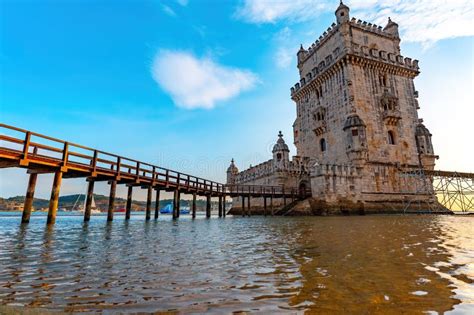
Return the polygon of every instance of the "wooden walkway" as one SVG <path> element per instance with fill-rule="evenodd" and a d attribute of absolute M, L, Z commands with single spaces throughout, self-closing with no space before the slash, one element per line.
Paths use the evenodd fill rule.
<path fill-rule="evenodd" d="M 92 199 L 95 181 L 107 181 L 110 185 L 108 220 L 113 220 L 116 185 L 123 184 L 128 186 L 127 202 L 125 218 L 130 218 L 133 187 L 147 188 L 146 219 L 150 220 L 153 190 L 155 190 L 156 199 L 154 213 L 156 219 L 159 214 L 159 205 L 160 191 L 174 192 L 173 218 L 179 218 L 180 194 L 189 194 L 193 195 L 192 210 L 192 216 L 196 216 L 196 196 L 205 196 L 207 200 L 206 207 L 206 216 L 211 217 L 211 198 L 216 197 L 219 201 L 219 216 L 225 216 L 225 197 L 239 197 L 248 198 L 248 205 L 250 209 L 250 198 L 263 198 L 266 206 L 266 198 L 288 198 L 293 200 L 299 197 L 305 197 L 309 192 L 299 192 L 297 188 L 287 188 L 279 186 L 263 186 L 227 185 L 121 156 L 43 135 L 4 124 L 0 124 L 0 168 L 7 168 L 18 167 L 27 169 L 30 175 L 23 214 L 22 222 L 29 222 L 33 200 L 37 176 L 44 173 L 54 173 L 54 178 L 49 207 L 47 223 L 55 223 L 59 195 L 62 178 L 86 178 L 88 182 L 88 187 L 84 218 L 85 222 L 90 220 Z"/>

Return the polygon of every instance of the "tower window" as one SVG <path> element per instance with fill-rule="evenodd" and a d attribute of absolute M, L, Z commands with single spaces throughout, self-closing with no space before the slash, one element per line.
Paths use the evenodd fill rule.
<path fill-rule="evenodd" d="M 352 136 L 358 136 L 358 130 L 357 129 L 353 129 L 352 132 Z"/>
<path fill-rule="evenodd" d="M 344 12 L 341 12 L 340 16 L 343 17 L 344 16 Z"/>
<path fill-rule="evenodd" d="M 326 147 L 326 141 L 323 137 L 320 141 L 320 148 L 321 152 L 325 152 L 327 148 Z"/>
<path fill-rule="evenodd" d="M 388 143 L 391 145 L 395 145 L 395 139 L 393 131 L 388 131 Z"/>
<path fill-rule="evenodd" d="M 280 161 L 282 157 L 281 154 L 282 153 L 277 153 L 277 160 Z"/>
<path fill-rule="evenodd" d="M 386 74 L 382 74 L 384 75 L 380 75 L 379 78 L 379 82 L 380 86 L 385 87 L 387 86 L 387 78 Z"/>

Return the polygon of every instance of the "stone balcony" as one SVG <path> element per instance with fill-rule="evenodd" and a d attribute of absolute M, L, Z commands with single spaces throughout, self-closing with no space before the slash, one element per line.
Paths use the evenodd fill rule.
<path fill-rule="evenodd" d="M 384 110 L 382 114 L 383 120 L 389 125 L 397 125 L 398 121 L 402 118 L 401 113 L 399 110 L 395 109 L 396 110 Z"/>
<path fill-rule="evenodd" d="M 325 120 L 321 120 L 319 121 L 315 120 L 313 124 L 313 131 L 315 132 L 316 136 L 320 136 L 321 135 L 327 131 L 327 124 Z"/>

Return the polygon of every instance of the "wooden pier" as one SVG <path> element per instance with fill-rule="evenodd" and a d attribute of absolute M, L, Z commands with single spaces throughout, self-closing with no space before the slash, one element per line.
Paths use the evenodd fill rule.
<path fill-rule="evenodd" d="M 91 148 L 11 126 L 4 124 L 0 124 L 0 168 L 25 168 L 30 176 L 27 189 L 22 220 L 23 224 L 29 222 L 31 214 L 37 176 L 41 174 L 52 173 L 54 177 L 49 205 L 47 224 L 55 224 L 62 178 L 85 178 L 88 182 L 87 196 L 84 213 L 84 221 L 89 221 L 91 216 L 91 206 L 95 182 L 104 181 L 108 182 L 110 186 L 107 220 L 112 221 L 114 216 L 116 191 L 117 185 L 128 185 L 128 190 L 125 216 L 126 220 L 130 219 L 133 188 L 137 187 L 147 189 L 147 196 L 145 216 L 146 220 L 151 220 L 153 189 L 155 193 L 155 199 L 154 220 L 159 217 L 159 200 L 161 191 L 173 192 L 173 219 L 179 218 L 179 207 L 182 194 L 192 195 L 192 217 L 196 218 L 196 196 L 206 197 L 206 217 L 211 218 L 211 198 L 218 198 L 218 217 L 226 217 L 225 197 L 240 197 L 247 202 L 247 214 L 249 214 L 251 198 L 263 198 L 266 207 L 268 198 L 273 213 L 272 202 L 274 198 L 295 199 L 303 197 L 298 189 L 278 186 L 262 186 L 226 185 L 213 181 L 157 166 L 152 164 Z"/>

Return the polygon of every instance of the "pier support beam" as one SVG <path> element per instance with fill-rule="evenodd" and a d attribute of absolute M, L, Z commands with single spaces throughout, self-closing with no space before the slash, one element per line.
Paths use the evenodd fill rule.
<path fill-rule="evenodd" d="M 242 216 L 245 217 L 245 196 L 241 196 L 242 200 Z"/>
<path fill-rule="evenodd" d="M 91 180 L 88 182 L 88 188 L 87 192 L 86 201 L 84 212 L 84 222 L 86 222 L 90 221 L 91 211 L 93 195 L 95 181 Z"/>
<path fill-rule="evenodd" d="M 177 218 L 181 217 L 180 216 L 180 202 L 181 194 L 178 190 L 177 197 L 178 195 L 177 200 Z"/>
<path fill-rule="evenodd" d="M 196 217 L 196 193 L 193 193 L 192 208 L 192 218 L 195 219 Z"/>
<path fill-rule="evenodd" d="M 127 198 L 126 205 L 125 220 L 129 220 L 130 218 L 131 212 L 132 200 L 133 190 L 133 186 L 129 185 L 131 186 L 128 186 Z"/>
<path fill-rule="evenodd" d="M 151 218 L 151 212 L 152 194 L 152 188 L 153 187 L 149 186 L 147 188 L 147 195 L 146 210 L 146 214 L 145 218 L 148 222 Z"/>
<path fill-rule="evenodd" d="M 226 215 L 226 205 L 225 207 L 226 203 L 226 197 L 224 194 L 223 199 L 222 207 L 223 209 L 223 216 L 225 219 Z"/>
<path fill-rule="evenodd" d="M 264 203 L 264 216 L 268 215 L 267 214 L 267 199 L 264 195 L 263 199 Z"/>
<path fill-rule="evenodd" d="M 207 195 L 206 206 L 206 218 L 210 218 L 211 216 L 211 195 Z"/>
<path fill-rule="evenodd" d="M 113 180 L 109 182 L 110 184 L 110 188 L 109 201 L 108 208 L 107 221 L 113 221 L 113 220 L 115 205 L 116 188 L 117 182 L 116 180 Z"/>
<path fill-rule="evenodd" d="M 156 189 L 156 195 L 155 204 L 155 208 L 154 219 L 157 220 L 159 216 L 159 211 L 160 195 L 160 189 Z"/>
<path fill-rule="evenodd" d="M 248 207 L 247 212 L 247 216 L 249 216 L 250 218 L 251 212 L 251 197 L 249 194 L 247 202 L 248 206 L 247 209 Z"/>
<path fill-rule="evenodd" d="M 271 195 L 270 198 L 270 202 L 271 216 L 275 215 L 274 214 L 273 201 L 273 195 Z"/>
<path fill-rule="evenodd" d="M 31 173 L 29 177 L 29 179 L 24 206 L 22 217 L 22 223 L 29 223 L 33 205 L 34 195 L 37 178 L 38 173 Z"/>
<path fill-rule="evenodd" d="M 222 215 L 222 196 L 219 196 L 218 199 L 218 215 L 221 219 Z"/>
<path fill-rule="evenodd" d="M 172 215 L 173 219 L 177 219 L 178 218 L 179 208 L 179 193 L 176 189 L 174 192 L 173 203 L 173 211 Z"/>
<path fill-rule="evenodd" d="M 56 219 L 56 216 L 58 208 L 58 202 L 63 172 L 59 171 L 56 171 L 54 177 L 50 200 L 47 220 L 47 224 L 54 224 Z"/>

